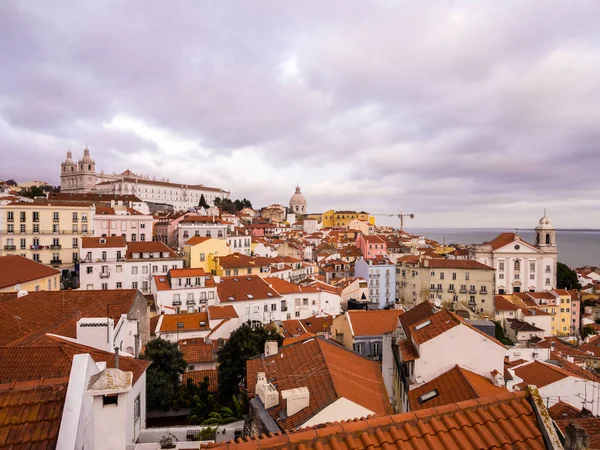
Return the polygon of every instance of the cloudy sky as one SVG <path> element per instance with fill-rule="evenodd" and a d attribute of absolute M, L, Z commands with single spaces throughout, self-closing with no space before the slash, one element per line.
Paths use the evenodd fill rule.
<path fill-rule="evenodd" d="M 415 212 L 414 226 L 532 227 L 547 207 L 555 225 L 565 227 L 598 227 L 600 220 L 600 184 L 597 174 L 600 150 L 600 1 L 476 1 L 339 1 L 269 2 L 131 1 L 102 1 L 86 2 L 7 0 L 0 3 L 0 178 L 41 179 L 58 185 L 60 164 L 69 146 L 78 159 L 87 143 L 99 169 L 121 172 L 126 169 L 185 183 L 200 183 L 230 189 L 233 197 L 248 197 L 256 205 L 287 202 L 298 181 L 312 211 L 353 208 L 383 213 Z"/>

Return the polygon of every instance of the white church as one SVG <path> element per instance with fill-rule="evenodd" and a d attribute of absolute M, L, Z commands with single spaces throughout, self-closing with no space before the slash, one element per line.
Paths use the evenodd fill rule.
<path fill-rule="evenodd" d="M 545 212 L 538 225 L 535 229 L 536 235 L 536 240 L 535 244 L 527 242 L 520 237 L 518 233 L 502 233 L 493 240 L 473 247 L 470 251 L 470 258 L 496 269 L 495 278 L 495 289 L 497 294 L 508 294 L 522 292 L 534 292 L 549 291 L 556 288 L 556 275 L 558 259 L 556 240 L 556 232 Z"/>

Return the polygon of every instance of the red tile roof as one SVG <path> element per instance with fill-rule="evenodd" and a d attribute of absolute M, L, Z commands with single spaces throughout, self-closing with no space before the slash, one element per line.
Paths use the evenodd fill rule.
<path fill-rule="evenodd" d="M 204 382 L 205 378 L 208 377 L 209 381 L 208 391 L 215 394 L 218 390 L 218 371 L 215 369 L 205 369 L 207 370 L 189 371 L 182 374 L 182 384 L 186 384 L 188 379 L 192 380 L 193 383 L 198 385 Z"/>
<path fill-rule="evenodd" d="M 408 392 L 410 408 L 413 411 L 445 405 L 492 395 L 499 395 L 508 392 L 506 388 L 500 387 L 493 384 L 491 380 L 461 367 L 458 365 L 432 380 Z M 435 390 L 439 394 L 432 399 L 421 402 L 419 397 Z"/>
<path fill-rule="evenodd" d="M 265 280 L 268 284 L 280 294 L 301 293 L 316 293 L 321 291 L 313 286 L 301 286 L 279 278 L 277 277 L 266 277 Z M 273 269 L 272 272 L 276 272 Z"/>
<path fill-rule="evenodd" d="M 172 314 L 164 314 L 162 322 L 158 331 L 162 333 L 188 332 L 191 331 L 210 331 L 208 316 L 207 312 L 198 312 L 196 313 Z"/>
<path fill-rule="evenodd" d="M 60 383 L 48 385 L 28 383 L 24 386 L 0 385 L 0 448 L 7 449 L 55 449 L 58 437 L 67 390 L 67 378 Z"/>
<path fill-rule="evenodd" d="M 557 421 L 560 420 L 565 420 L 578 418 L 582 417 L 582 411 L 569 404 L 561 401 L 559 401 L 549 408 L 548 407 L 548 411 L 553 420 Z"/>
<path fill-rule="evenodd" d="M 518 311 L 519 309 L 515 304 L 504 297 L 505 296 L 499 295 L 495 295 L 494 298 L 494 307 L 496 311 Z"/>
<path fill-rule="evenodd" d="M 523 384 L 530 385 L 534 385 L 540 388 L 551 384 L 571 376 L 578 378 L 582 378 L 579 376 L 569 372 L 559 367 L 549 364 L 544 363 L 537 361 L 514 368 L 515 375 L 523 380 Z"/>
<path fill-rule="evenodd" d="M 433 258 L 426 260 L 427 267 L 432 268 L 441 269 L 445 268 L 452 269 L 452 268 L 459 269 L 486 270 L 496 270 L 491 267 L 479 262 L 474 260 L 458 259 L 451 259 Z"/>
<path fill-rule="evenodd" d="M 60 270 L 54 269 L 45 265 L 24 257 L 16 255 L 0 256 L 0 289 L 2 289 L 19 284 L 51 276 L 55 276 L 60 274 Z M 41 289 L 45 289 L 47 286 L 41 286 Z"/>
<path fill-rule="evenodd" d="M 491 245 L 492 249 L 496 250 L 505 246 L 515 241 L 526 245 L 530 247 L 535 248 L 533 245 L 523 240 L 515 233 L 504 232 L 506 233 L 502 233 L 492 240 L 484 243 L 484 245 Z"/>
<path fill-rule="evenodd" d="M 300 321 L 304 327 L 307 332 L 317 334 L 326 332 L 330 330 L 333 323 L 334 317 L 327 315 L 322 317 L 312 316 L 305 319 L 301 319 Z"/>
<path fill-rule="evenodd" d="M 371 310 L 367 311 L 359 310 L 351 310 L 346 312 L 354 336 L 379 336 L 385 333 L 391 332 L 397 329 L 398 323 L 398 319 L 405 311 L 390 309 L 388 310 Z"/>
<path fill-rule="evenodd" d="M 269 285 L 264 279 L 257 275 L 244 275 L 246 276 L 225 277 L 221 278 L 221 282 L 217 284 L 217 290 L 219 298 L 221 302 L 242 301 L 246 301 L 254 299 L 272 299 L 281 298 L 279 294 L 272 288 Z"/>
<path fill-rule="evenodd" d="M 228 450 L 408 450 L 414 449 L 425 450 L 455 449 L 460 450 L 501 448 L 539 450 L 546 449 L 544 434 L 553 433 L 552 429 L 541 430 L 528 392 L 523 391 L 482 398 L 415 412 L 336 423 L 308 428 L 292 433 L 271 435 L 244 441 L 210 444 L 208 448 Z"/>
<path fill-rule="evenodd" d="M 193 236 L 185 242 L 185 245 L 196 245 L 207 241 L 212 239 L 211 237 Z"/>
<path fill-rule="evenodd" d="M 566 429 L 569 424 L 574 423 L 582 427 L 587 433 L 590 439 L 589 440 L 587 448 L 590 449 L 600 449 L 600 417 L 586 417 L 584 418 L 580 418 L 559 420 L 555 420 L 558 427 L 560 428 L 563 435 L 566 433 Z"/>
<path fill-rule="evenodd" d="M 117 323 L 122 314 L 128 314 L 138 294 L 138 290 L 100 290 L 94 291 L 86 290 L 47 291 L 29 292 L 27 296 L 17 298 L 16 293 L 6 294 L 0 294 L 3 314 L 7 314 L 11 320 L 5 318 L 0 336 L 0 346 L 12 346 L 29 345 L 48 333 L 52 333 L 74 338 L 76 337 L 76 323 L 79 318 L 100 317 L 106 317 L 107 306 L 111 318 Z"/>
<path fill-rule="evenodd" d="M 207 363 L 216 361 L 216 356 L 214 353 L 214 348 L 212 344 L 204 342 L 204 338 L 193 338 L 189 339 L 185 339 L 179 340 L 178 345 L 180 350 L 183 354 L 184 360 L 188 363 Z"/>
<path fill-rule="evenodd" d="M 111 236 L 107 237 L 82 237 L 82 248 L 86 249 L 97 248 L 113 248 L 118 247 L 122 248 L 126 247 L 126 242 L 124 237 L 120 236 Z"/>
<path fill-rule="evenodd" d="M 237 318 L 239 317 L 235 309 L 232 305 L 226 305 L 222 306 L 208 306 L 208 311 L 210 319 L 213 320 L 224 319 Z"/>
<path fill-rule="evenodd" d="M 310 402 L 309 406 L 285 420 L 280 420 L 279 412 L 285 409 L 285 401 L 281 401 L 278 405 L 268 410 L 269 414 L 275 419 L 282 430 L 288 430 L 297 428 L 326 407 L 341 397 L 345 398 L 370 410 L 379 415 L 390 414 L 392 411 L 387 392 L 383 382 L 380 366 L 377 362 L 361 356 L 335 343 L 318 337 L 279 348 L 278 354 L 268 357 L 261 356 L 247 360 L 247 380 L 249 395 L 254 396 L 257 372 L 265 372 L 267 379 L 274 379 L 273 383 L 279 391 L 305 386 L 310 390 Z"/>
<path fill-rule="evenodd" d="M 133 253 L 137 253 L 141 254 L 146 253 L 153 253 L 160 252 L 162 257 L 162 253 L 168 253 L 168 258 L 173 259 L 180 259 L 182 258 L 178 255 L 165 244 L 161 242 L 157 241 L 137 241 L 135 242 L 127 242 L 127 259 L 133 259 Z"/>

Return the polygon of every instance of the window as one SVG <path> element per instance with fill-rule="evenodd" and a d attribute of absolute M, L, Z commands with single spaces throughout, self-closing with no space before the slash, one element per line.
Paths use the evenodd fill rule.
<path fill-rule="evenodd" d="M 203 262 L 205 261 L 205 253 L 200 253 L 200 261 Z"/>
<path fill-rule="evenodd" d="M 546 285 L 550 285 L 551 284 L 550 282 L 550 278 L 546 278 L 545 283 Z"/>
<path fill-rule="evenodd" d="M 364 343 L 360 342 L 354 345 L 355 347 L 355 352 L 362 355 L 364 354 Z"/>
<path fill-rule="evenodd" d="M 118 405 L 118 394 L 111 394 L 109 395 L 104 395 L 103 398 L 103 406 L 110 405 Z"/>
<path fill-rule="evenodd" d="M 157 265 L 153 265 L 152 268 L 152 273 L 157 273 L 158 271 L 158 267 Z"/>
<path fill-rule="evenodd" d="M 499 279 L 504 279 L 504 274 L 502 273 L 498 275 Z"/>
<path fill-rule="evenodd" d="M 504 271 L 504 262 L 499 262 L 499 267 L 498 267 L 500 271 Z"/>
<path fill-rule="evenodd" d="M 39 212 L 33 212 L 32 214 L 32 218 L 33 222 L 39 222 Z"/>
<path fill-rule="evenodd" d="M 536 268 L 536 263 L 534 262 L 530 262 L 530 270 L 531 272 L 535 272 Z M 547 267 L 549 267 L 548 265 Z"/>
<path fill-rule="evenodd" d="M 7 214 L 7 221 L 9 222 L 13 222 L 14 220 L 14 212 L 12 211 L 8 211 Z"/>
<path fill-rule="evenodd" d="M 72 227 L 72 232 L 74 233 L 78 233 L 78 226 L 77 224 L 73 224 Z"/>
<path fill-rule="evenodd" d="M 59 232 L 59 228 L 58 224 L 53 224 L 52 227 L 52 232 L 55 234 Z"/>
<path fill-rule="evenodd" d="M 141 241 L 145 241 L 145 233 L 141 233 L 140 235 L 140 239 Z"/>
<path fill-rule="evenodd" d="M 22 238 L 20 240 L 20 249 L 25 249 L 26 247 L 26 239 Z"/>
<path fill-rule="evenodd" d="M 469 272 L 466 272 L 465 275 L 465 279 L 466 281 L 470 280 L 470 276 Z"/>
<path fill-rule="evenodd" d="M 148 266 L 144 266 L 146 265 L 142 266 L 142 274 L 148 274 Z"/>
<path fill-rule="evenodd" d="M 93 272 L 93 267 L 90 266 L 86 268 L 86 273 L 88 274 L 92 274 Z"/>
<path fill-rule="evenodd" d="M 143 281 L 143 283 L 142 288 L 144 292 L 148 291 L 148 281 Z"/>
<path fill-rule="evenodd" d="M 132 266 L 132 272 L 130 273 L 134 274 L 138 274 L 138 267 L 136 266 Z"/>
<path fill-rule="evenodd" d="M 295 311 L 295 316 L 296 318 L 300 317 L 300 312 L 299 311 Z"/>
<path fill-rule="evenodd" d="M 444 280 L 444 274 L 442 271 L 440 274 L 440 280 Z"/>
<path fill-rule="evenodd" d="M 379 356 L 381 352 L 381 343 L 379 342 L 376 342 L 372 343 L 372 355 L 375 356 Z"/>
<path fill-rule="evenodd" d="M 37 262 L 40 262 L 40 255 L 38 254 L 33 254 L 32 257 L 33 260 Z"/>
<path fill-rule="evenodd" d="M 21 224 L 20 227 L 20 233 L 22 233 L 22 234 L 26 232 L 26 229 L 25 224 Z"/>
<path fill-rule="evenodd" d="M 8 224 L 7 227 L 7 232 L 10 233 L 14 233 L 14 225 L 12 224 Z M 39 231 L 39 225 L 38 227 L 38 233 Z"/>
<path fill-rule="evenodd" d="M 117 282 L 116 285 L 116 289 L 121 289 L 122 287 L 122 282 Z"/>
<path fill-rule="evenodd" d="M 135 398 L 134 405 L 134 422 L 140 419 L 141 411 L 141 405 L 140 394 L 137 394 L 139 395 Z"/>
<path fill-rule="evenodd" d="M 535 274 L 531 273 L 533 274 L 530 274 L 530 280 L 535 280 Z"/>
<path fill-rule="evenodd" d="M 107 257 L 107 253 L 106 251 L 102 251 L 101 256 L 102 261 L 106 261 Z"/>
<path fill-rule="evenodd" d="M 73 238 L 72 241 L 72 248 L 78 248 L 78 240 L 77 238 Z"/>
<path fill-rule="evenodd" d="M 514 270 L 515 272 L 520 271 L 520 259 L 519 261 L 518 259 L 514 261 Z"/>
<path fill-rule="evenodd" d="M 102 283 L 101 285 L 101 289 L 104 290 L 108 290 L 108 283 Z"/>
<path fill-rule="evenodd" d="M 138 289 L 138 282 L 132 282 L 132 289 Z"/>

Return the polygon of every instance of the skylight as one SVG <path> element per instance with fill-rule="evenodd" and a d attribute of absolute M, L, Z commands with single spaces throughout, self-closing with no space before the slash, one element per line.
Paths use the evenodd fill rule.
<path fill-rule="evenodd" d="M 267 296 L 271 297 L 274 295 L 272 293 L 268 292 L 267 291 Z"/>
<path fill-rule="evenodd" d="M 415 330 L 420 330 L 425 327 L 431 324 L 431 321 L 429 320 L 426 321 L 419 324 L 415 327 Z"/>
<path fill-rule="evenodd" d="M 184 323 L 182 322 L 177 322 L 177 328 L 184 328 Z"/>
<path fill-rule="evenodd" d="M 249 299 L 253 299 L 253 295 L 249 294 L 247 294 L 247 296 Z"/>
<path fill-rule="evenodd" d="M 229 295 L 228 300 L 233 301 L 234 299 L 234 297 L 230 296 Z"/>
<path fill-rule="evenodd" d="M 440 395 L 437 389 L 433 390 L 428 392 L 418 397 L 419 404 L 422 404 Z"/>

